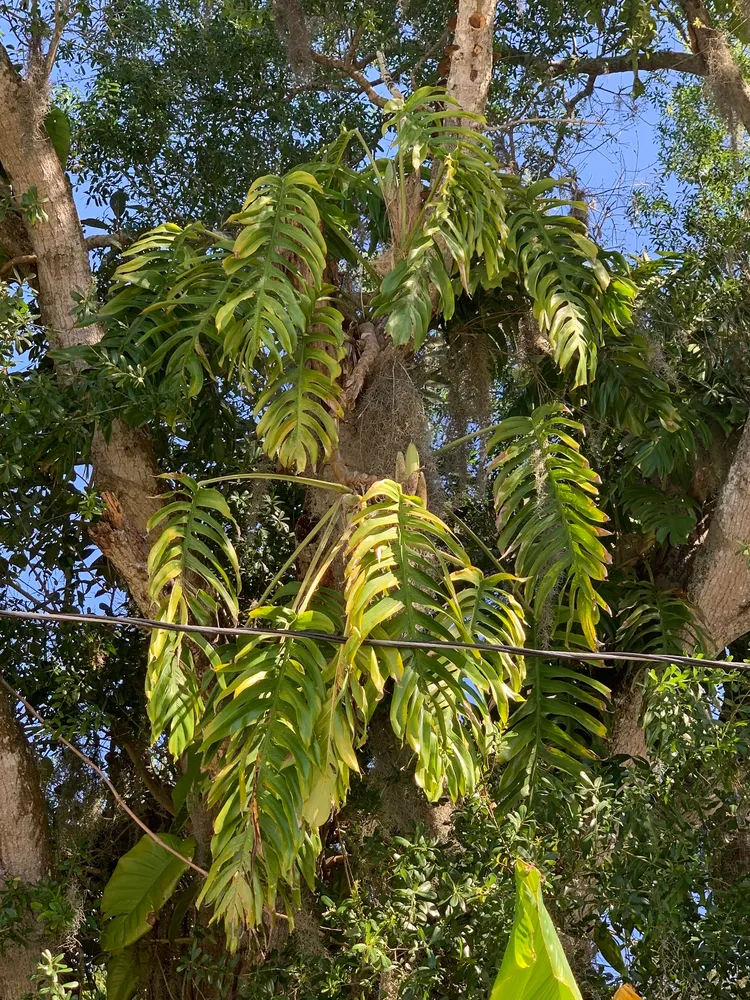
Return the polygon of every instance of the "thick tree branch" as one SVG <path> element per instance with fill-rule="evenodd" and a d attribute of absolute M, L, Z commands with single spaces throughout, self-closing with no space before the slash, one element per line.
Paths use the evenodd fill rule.
<path fill-rule="evenodd" d="M 573 56 L 550 61 L 535 54 L 512 48 L 503 46 L 495 49 L 495 62 L 513 66 L 521 66 L 535 68 L 553 79 L 565 76 L 595 76 L 633 72 L 635 54 L 631 52 L 616 56 L 590 58 Z M 636 55 L 639 72 L 671 71 L 701 76 L 706 76 L 706 65 L 703 59 L 694 53 L 673 51 L 658 51 L 651 53 L 641 53 Z"/>
<path fill-rule="evenodd" d="M 121 232 L 110 234 L 98 234 L 86 237 L 84 241 L 87 250 L 102 249 L 112 248 L 113 249 L 122 249 L 130 245 L 134 240 L 134 236 L 130 234 Z"/>
<path fill-rule="evenodd" d="M 459 0 L 450 70 L 447 83 L 447 91 L 465 111 L 482 114 L 485 109 L 492 77 L 494 25 L 497 4 L 497 0 Z"/>
<path fill-rule="evenodd" d="M 36 264 L 38 258 L 33 254 L 22 254 L 24 255 L 15 256 L 0 266 L 0 280 L 4 280 L 20 267 L 28 267 Z"/>
<path fill-rule="evenodd" d="M 9 879 L 19 879 L 22 884 L 32 885 L 50 873 L 51 858 L 49 845 L 46 808 L 36 761 L 21 726 L 15 716 L 12 704 L 5 692 L 0 690 L 0 887 Z M 27 992 L 29 984 L 28 977 L 35 970 L 41 950 L 48 945 L 41 925 L 28 914 L 24 926 L 25 943 L 6 941 L 0 966 L 0 999 L 14 1000 Z"/>
<path fill-rule="evenodd" d="M 740 121 L 750 133 L 750 87 L 735 59 L 725 34 L 714 26 L 702 0 L 681 0 L 680 5 L 688 21 L 688 34 L 693 51 L 704 63 L 710 91 L 723 116 L 732 121 Z"/>
<path fill-rule="evenodd" d="M 163 809 L 171 815 L 175 815 L 175 809 L 169 789 L 150 769 L 146 762 L 146 748 L 124 740 L 121 745 L 127 753 L 133 764 L 135 774 Z"/>

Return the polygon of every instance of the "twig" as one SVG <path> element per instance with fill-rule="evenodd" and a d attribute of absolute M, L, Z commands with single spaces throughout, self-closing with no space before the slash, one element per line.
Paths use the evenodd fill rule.
<path fill-rule="evenodd" d="M 53 728 L 28 701 L 9 684 L 4 678 L 0 676 L 0 684 L 16 701 L 21 703 L 29 714 L 39 722 L 54 738 L 68 749 L 84 763 L 94 771 L 108 787 L 118 805 L 152 840 L 168 852 L 179 859 L 203 877 L 208 877 L 208 871 L 190 861 L 176 850 L 163 841 L 157 834 L 148 827 L 126 803 L 108 777 L 97 764 L 71 743 L 59 734 L 55 733 Z"/>
<path fill-rule="evenodd" d="M 376 57 L 382 80 L 389 91 L 394 98 L 399 100 L 403 100 L 403 94 L 393 79 L 387 67 L 384 54 L 381 50 L 377 50 Z"/>
<path fill-rule="evenodd" d="M 570 114 L 578 103 L 584 99 L 593 95 L 598 75 L 595 71 L 589 74 L 586 84 L 572 97 L 564 102 L 565 109 Z"/>
<path fill-rule="evenodd" d="M 549 116 L 551 117 L 527 117 L 512 119 L 501 125 L 496 125 L 487 127 L 483 130 L 488 133 L 509 131 L 522 126 L 538 124 L 565 125 L 592 126 L 603 126 L 605 123 L 603 119 L 585 119 Z"/>
<path fill-rule="evenodd" d="M 534 68 L 554 78 L 566 75 L 586 76 L 593 74 L 602 75 L 633 72 L 633 52 L 615 56 L 578 57 L 571 56 L 556 60 L 549 61 L 543 57 L 508 46 L 499 46 L 495 51 L 495 62 L 516 66 Z M 689 52 L 659 50 L 649 53 L 636 53 L 638 70 L 642 72 L 671 71 L 700 76 L 706 76 L 706 65 L 701 57 Z"/>
<path fill-rule="evenodd" d="M 362 25 L 354 32 L 344 60 L 346 65 L 353 66 L 358 48 L 365 31 L 364 25 Z"/>

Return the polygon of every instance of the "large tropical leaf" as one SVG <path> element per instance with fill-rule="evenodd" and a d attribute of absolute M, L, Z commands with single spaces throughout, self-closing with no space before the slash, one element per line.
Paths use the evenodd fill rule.
<path fill-rule="evenodd" d="M 149 523 L 150 530 L 162 529 L 149 554 L 149 595 L 159 607 L 158 619 L 167 623 L 210 622 L 221 603 L 234 618 L 238 611 L 238 593 L 241 582 L 236 552 L 225 531 L 225 522 L 233 520 L 225 499 L 216 489 L 204 486 L 185 475 L 175 475 L 180 489 L 165 497 L 169 502 L 160 507 Z M 168 728 L 170 752 L 177 758 L 192 739 L 202 710 L 202 702 L 195 673 L 191 645 L 195 645 L 206 659 L 213 660 L 215 654 L 205 638 L 195 632 L 190 635 L 164 630 L 153 630 L 150 641 L 146 685 L 153 739 Z"/>
<path fill-rule="evenodd" d="M 597 648 L 596 624 L 605 602 L 595 589 L 594 582 L 604 580 L 611 557 L 600 540 L 610 532 L 600 526 L 609 519 L 596 506 L 598 477 L 591 469 L 571 431 L 582 433 L 584 427 L 571 419 L 561 404 L 553 403 L 536 408 L 530 417 L 511 417 L 501 423 L 491 439 L 490 449 L 506 446 L 491 464 L 497 470 L 494 493 L 501 552 L 515 555 L 516 574 L 526 580 L 526 597 L 532 603 L 537 620 L 542 622 L 549 601 L 568 609 L 571 623 L 578 622 L 591 649 Z"/>
<path fill-rule="evenodd" d="M 541 889 L 541 876 L 538 870 L 520 861 L 516 867 L 516 905 L 511 936 L 489 1000 L 583 1000 L 561 943 L 543 900 Z"/>
<path fill-rule="evenodd" d="M 280 639 L 251 638 L 222 649 L 223 661 L 217 668 L 218 687 L 212 703 L 212 715 L 203 728 L 203 752 L 214 758 L 215 773 L 208 795 L 209 804 L 217 809 L 212 846 L 213 865 L 200 897 L 213 905 L 213 919 L 223 919 L 231 941 L 236 944 L 242 927 L 260 925 L 264 907 L 274 907 L 280 894 L 291 908 L 298 899 L 299 871 L 310 852 L 310 840 L 318 825 L 305 823 L 306 806 L 319 760 L 316 726 L 324 702 L 329 651 L 318 641 L 291 634 Z M 250 620 L 267 622 L 276 628 L 333 633 L 341 626 L 319 609 L 297 613 L 279 606 L 254 609 Z M 331 801 L 320 821 L 327 819 Z"/>
<path fill-rule="evenodd" d="M 622 505 L 634 522 L 638 524 L 643 533 L 652 536 L 660 544 L 681 545 L 687 541 L 696 525 L 699 506 L 687 495 L 677 492 L 666 492 L 651 484 L 634 484 L 624 488 L 621 495 Z"/>
<path fill-rule="evenodd" d="M 341 390 L 337 380 L 341 373 L 340 361 L 343 353 L 342 315 L 321 297 L 331 289 L 323 288 L 320 298 L 315 292 L 315 304 L 305 303 L 305 311 L 308 321 L 305 330 L 299 334 L 294 354 L 284 358 L 283 365 L 255 404 L 256 416 L 262 413 L 256 432 L 266 453 L 279 459 L 283 467 L 302 473 L 309 466 L 315 467 L 320 459 L 327 460 L 338 443 L 337 418 L 343 414 L 339 400 Z"/>
<path fill-rule="evenodd" d="M 521 691 L 525 700 L 510 716 L 507 731 L 502 738 L 497 757 L 504 766 L 497 794 L 498 805 L 506 811 L 522 800 L 531 796 L 540 768 L 563 771 L 577 778 L 597 756 L 590 744 L 603 740 L 607 732 L 603 717 L 608 707 L 609 689 L 594 677 L 561 664 L 536 657 L 528 661 L 526 679 Z"/>
<path fill-rule="evenodd" d="M 139 948 L 137 944 L 124 948 L 114 953 L 107 962 L 106 985 L 106 994 L 107 1000 L 131 1000 L 139 991 L 147 980 L 150 967 L 149 955 Z"/>
<path fill-rule="evenodd" d="M 708 641 L 694 607 L 682 598 L 649 582 L 633 582 L 619 585 L 618 621 L 617 640 L 618 648 L 648 653 L 686 655 L 707 651 Z"/>
<path fill-rule="evenodd" d="M 387 316 L 386 329 L 395 343 L 422 345 L 435 308 L 448 320 L 454 309 L 453 273 L 457 273 L 466 292 L 472 287 L 471 266 L 482 258 L 482 274 L 493 279 L 498 271 L 498 256 L 507 232 L 505 221 L 505 180 L 486 138 L 473 124 L 481 125 L 481 116 L 464 114 L 458 120 L 456 102 L 443 92 L 422 88 L 405 101 L 391 100 L 387 106 L 392 115 L 383 127 L 384 135 L 393 134 L 393 149 L 396 166 L 390 163 L 378 177 L 390 222 L 394 268 L 385 276 L 373 303 L 376 316 Z M 428 185 L 421 182 L 423 164 L 430 164 L 432 174 Z"/>
<path fill-rule="evenodd" d="M 244 227 L 234 242 L 232 255 L 224 261 L 225 272 L 234 278 L 236 290 L 216 313 L 216 325 L 223 338 L 224 354 L 252 391 L 255 358 L 263 347 L 273 358 L 280 358 L 281 353 L 294 354 L 298 336 L 305 331 L 306 319 L 302 304 L 312 289 L 322 287 L 326 248 L 320 229 L 320 214 L 311 192 L 322 196 L 322 190 L 313 175 L 303 170 L 295 170 L 281 177 L 270 175 L 259 178 L 252 184 L 242 210 L 227 221 Z"/>
<path fill-rule="evenodd" d="M 160 507 L 148 523 L 150 532 L 160 527 L 160 534 L 148 555 L 149 595 L 155 602 L 162 603 L 166 594 L 173 595 L 177 586 L 182 590 L 178 601 L 184 601 L 192 614 L 202 620 L 215 610 L 218 597 L 233 617 L 237 615 L 237 597 L 241 584 L 237 555 L 225 531 L 225 521 L 234 521 L 225 499 L 216 489 L 203 486 L 187 475 L 175 474 L 171 478 L 180 485 L 177 491 L 162 498 L 168 501 Z"/>
<path fill-rule="evenodd" d="M 552 180 L 542 180 L 527 187 L 515 186 L 509 217 L 508 251 L 513 255 L 513 263 L 533 304 L 534 316 L 543 334 L 548 336 L 556 362 L 563 371 L 574 365 L 574 386 L 585 384 L 595 377 L 598 349 L 602 341 L 602 325 L 605 318 L 624 326 L 629 318 L 629 305 L 635 295 L 635 285 L 626 275 L 615 276 L 602 260 L 598 247 L 587 237 L 585 225 L 571 215 L 560 214 L 557 209 L 573 207 L 567 202 L 548 194 L 558 183 Z"/>
<path fill-rule="evenodd" d="M 148 836 L 144 836 L 137 845 L 121 858 L 104 890 L 101 903 L 102 914 L 106 921 L 101 938 L 101 946 L 108 951 L 117 951 L 133 944 L 151 930 L 154 917 L 171 895 L 180 878 L 187 870 L 195 848 L 195 841 L 191 838 L 184 841 L 171 834 L 160 834 L 161 839 L 188 860 L 182 861 Z"/>
<path fill-rule="evenodd" d="M 220 338 L 216 329 L 216 312 L 229 293 L 231 282 L 222 268 L 222 262 L 231 251 L 232 241 L 195 224 L 183 229 L 174 224 L 164 224 L 147 233 L 123 252 L 124 260 L 113 276 L 113 295 L 99 312 L 110 332 L 104 343 L 117 342 L 121 354 L 129 349 L 146 370 L 172 384 L 189 399 L 200 393 L 206 374 L 212 377 L 219 364 Z"/>
<path fill-rule="evenodd" d="M 352 638 L 341 656 L 350 658 L 376 627 L 392 638 L 471 642 L 479 640 L 523 644 L 523 617 L 517 602 L 500 588 L 501 578 L 484 581 L 448 527 L 417 498 L 406 495 L 400 485 L 386 479 L 374 485 L 363 498 L 360 510 L 353 516 L 353 530 L 347 546 L 346 583 L 347 634 Z M 477 767 L 476 751 L 485 752 L 488 736 L 493 731 L 492 708 L 500 720 L 507 718 L 507 704 L 520 682 L 521 670 L 510 658 L 461 650 L 402 649 L 391 702 L 391 720 L 395 732 L 417 753 L 417 779 L 430 799 L 440 798 L 446 787 L 454 798 L 473 789 Z"/>

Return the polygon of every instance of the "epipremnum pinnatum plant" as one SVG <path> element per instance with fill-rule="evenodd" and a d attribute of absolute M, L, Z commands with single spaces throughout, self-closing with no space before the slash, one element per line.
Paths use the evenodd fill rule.
<path fill-rule="evenodd" d="M 582 452 L 584 410 L 619 414 L 621 383 L 638 364 L 631 310 L 641 276 L 620 257 L 599 249 L 549 180 L 525 186 L 496 162 L 479 116 L 460 113 L 443 92 L 424 89 L 387 105 L 381 152 L 368 150 L 358 132 L 344 132 L 317 162 L 253 182 L 244 205 L 218 233 L 199 226 L 160 225 L 125 250 L 101 315 L 109 330 L 101 346 L 68 352 L 96 369 L 120 357 L 171 390 L 164 418 L 178 427 L 209 385 L 230 386 L 248 402 L 269 471 L 199 480 L 177 472 L 151 525 L 150 597 L 163 623 L 253 623 L 289 634 L 222 641 L 160 629 L 152 637 L 146 674 L 153 740 L 166 740 L 173 756 L 189 763 L 175 803 L 179 830 L 187 795 L 203 798 L 214 816 L 210 869 L 197 898 L 225 928 L 233 948 L 281 905 L 292 920 L 304 881 L 313 886 L 322 829 L 345 803 L 376 708 L 384 702 L 395 738 L 413 751 L 416 780 L 431 801 L 473 793 L 484 762 L 493 757 L 503 769 L 499 801 L 505 809 L 530 796 L 539 767 L 579 775 L 596 757 L 606 733 L 608 687 L 593 671 L 482 650 L 371 647 L 369 637 L 599 650 L 617 608 L 607 606 L 606 577 L 612 554 L 600 479 Z M 339 436 L 358 362 L 347 355 L 345 331 L 370 329 L 399 351 L 429 351 L 461 309 L 478 297 L 521 336 L 530 323 L 543 343 L 566 402 L 539 398 L 492 429 L 488 451 L 498 535 L 492 573 L 427 501 L 419 455 L 411 445 L 389 478 L 353 475 L 340 461 Z M 262 479 L 292 481 L 317 499 L 317 522 L 260 597 L 247 605 L 226 487 Z M 630 590 L 621 634 L 652 629 L 654 649 L 681 651 L 692 617 L 683 601 L 657 610 L 658 598 L 642 587 Z M 667 502 L 663 491 L 637 484 L 641 473 L 635 456 L 631 475 L 613 501 L 659 540 L 688 531 L 691 505 L 670 499 L 674 513 L 666 529 L 651 509 Z M 642 392 L 641 420 L 674 418 L 659 382 Z M 110 929 L 124 914 L 113 909 L 104 930 L 119 970 L 130 942 Z M 139 901 L 131 916 L 142 930 Z M 623 417 L 624 441 L 634 417 Z"/>

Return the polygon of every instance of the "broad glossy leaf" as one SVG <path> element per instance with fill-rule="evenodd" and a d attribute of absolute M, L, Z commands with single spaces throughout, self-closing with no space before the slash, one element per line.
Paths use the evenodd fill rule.
<path fill-rule="evenodd" d="M 489 1000 L 583 1000 L 576 983 L 555 928 L 543 902 L 540 872 L 520 861 L 516 867 L 516 905 L 511 936 Z"/>
<path fill-rule="evenodd" d="M 101 938 L 102 947 L 109 951 L 117 951 L 131 945 L 151 930 L 155 916 L 171 895 L 180 878 L 189 867 L 186 860 L 191 860 L 196 845 L 192 837 L 182 842 L 177 836 L 165 833 L 159 835 L 163 841 L 187 859 L 182 861 L 148 836 L 144 836 L 137 845 L 121 858 L 104 890 L 101 903 L 102 914 L 106 921 Z"/>

